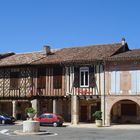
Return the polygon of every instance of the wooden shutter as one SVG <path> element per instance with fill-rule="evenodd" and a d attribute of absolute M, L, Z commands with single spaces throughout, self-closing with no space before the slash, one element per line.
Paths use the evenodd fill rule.
<path fill-rule="evenodd" d="M 140 92 L 140 70 L 138 70 L 137 73 L 137 92 Z"/>
<path fill-rule="evenodd" d="M 19 88 L 19 72 L 11 72 L 10 75 L 10 89 L 14 89 L 12 90 L 16 89 L 15 90 Z"/>
<path fill-rule="evenodd" d="M 79 81 L 80 83 L 79 78 L 80 80 L 79 75 L 79 67 L 75 67 L 74 70 L 74 87 L 77 87 L 75 88 L 79 87 Z"/>
<path fill-rule="evenodd" d="M 45 88 L 46 86 L 46 68 L 39 68 L 38 71 L 37 86 L 37 88 Z"/>
<path fill-rule="evenodd" d="M 96 83 L 95 78 L 94 65 L 93 67 L 89 67 L 89 87 L 95 87 Z"/>
<path fill-rule="evenodd" d="M 140 71 L 138 70 L 134 70 L 136 71 L 131 71 L 131 88 L 132 94 L 137 94 L 135 93 L 140 92 Z"/>
<path fill-rule="evenodd" d="M 111 72 L 111 93 L 117 94 L 120 93 L 120 71 L 115 71 Z"/>
<path fill-rule="evenodd" d="M 116 84 L 115 82 L 116 89 L 116 93 L 117 95 L 120 91 L 120 71 L 116 71 L 116 82 L 115 80 Z"/>
<path fill-rule="evenodd" d="M 131 71 L 131 88 L 132 94 L 136 94 L 137 90 L 136 86 L 137 88 L 137 79 L 136 81 L 137 76 L 137 72 L 135 71 Z"/>
<path fill-rule="evenodd" d="M 53 72 L 53 88 L 56 89 L 61 89 L 62 87 L 62 67 L 54 67 Z"/>
<path fill-rule="evenodd" d="M 116 81 L 115 83 L 116 79 L 116 75 L 115 77 L 116 72 L 114 71 L 112 71 L 111 74 L 111 93 L 115 93 L 116 89 L 115 91 L 115 85 Z"/>
<path fill-rule="evenodd" d="M 54 89 L 61 89 L 62 87 L 62 75 L 56 75 L 58 76 L 54 76 L 53 81 L 53 85 Z"/>

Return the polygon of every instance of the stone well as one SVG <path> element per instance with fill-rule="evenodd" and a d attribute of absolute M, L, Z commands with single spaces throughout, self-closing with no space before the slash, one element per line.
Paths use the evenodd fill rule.
<path fill-rule="evenodd" d="M 38 132 L 40 131 L 40 125 L 39 121 L 31 120 L 25 120 L 27 121 L 23 121 L 23 133 L 27 133 Z"/>

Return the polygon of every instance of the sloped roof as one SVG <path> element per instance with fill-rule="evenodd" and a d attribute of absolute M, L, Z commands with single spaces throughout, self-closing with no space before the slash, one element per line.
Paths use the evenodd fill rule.
<path fill-rule="evenodd" d="M 131 50 L 118 54 L 114 55 L 110 57 L 106 58 L 106 60 L 116 60 L 114 61 L 119 60 L 135 60 L 133 59 L 137 60 L 135 59 L 140 59 L 140 49 L 133 49 L 135 50 Z"/>
<path fill-rule="evenodd" d="M 35 52 L 29 53 L 15 54 L 0 60 L 0 66 L 6 66 L 23 65 L 27 65 L 52 64 L 62 63 L 79 62 L 98 61 L 103 60 L 103 59 L 111 56 L 117 52 L 122 48 L 122 44 L 120 43 L 116 43 L 112 44 L 107 44 L 95 45 L 79 47 L 69 48 L 65 48 L 57 50 L 54 52 L 48 55 L 47 55 L 43 52 Z"/>
<path fill-rule="evenodd" d="M 103 60 L 104 58 L 109 57 L 115 53 L 122 47 L 121 43 L 113 43 L 115 44 L 110 44 L 96 45 L 80 47 L 68 48 L 64 48 L 57 51 L 53 54 L 47 57 L 45 57 L 37 61 L 32 62 L 32 64 L 44 64 L 61 63 L 78 62 L 85 61 L 91 61 L 95 60 L 95 61 L 99 60 Z"/>
<path fill-rule="evenodd" d="M 29 64 L 34 61 L 38 60 L 44 57 L 44 54 L 41 52 L 33 52 L 31 53 L 27 53 L 19 54 L 15 54 L 8 57 L 4 58 L 0 60 L 0 66 L 5 66 L 20 65 L 24 65 Z"/>
<path fill-rule="evenodd" d="M 0 59 L 10 56 L 16 54 L 14 52 L 10 52 L 8 53 L 1 53 L 0 55 Z"/>

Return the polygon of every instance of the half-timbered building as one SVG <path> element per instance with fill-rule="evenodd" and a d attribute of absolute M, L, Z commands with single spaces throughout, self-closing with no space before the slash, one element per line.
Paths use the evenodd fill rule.
<path fill-rule="evenodd" d="M 64 48 L 56 50 L 51 50 L 49 46 L 44 46 L 43 51 L 37 52 L 18 54 L 13 54 L 4 58 L 0 59 L 0 111 L 5 112 L 12 115 L 18 119 L 26 119 L 25 108 L 31 106 L 36 109 L 38 115 L 44 112 L 50 112 L 57 113 L 63 116 L 66 121 L 71 121 L 72 124 L 76 124 L 79 122 L 94 122 L 92 115 L 96 110 L 102 110 L 103 114 L 103 125 L 109 125 L 114 122 L 124 123 L 126 122 L 139 123 L 139 114 L 140 110 L 139 103 L 139 82 L 140 78 L 139 71 L 140 67 L 139 66 L 140 51 L 136 50 L 130 50 L 124 39 L 121 43 L 105 44 L 68 48 Z"/>

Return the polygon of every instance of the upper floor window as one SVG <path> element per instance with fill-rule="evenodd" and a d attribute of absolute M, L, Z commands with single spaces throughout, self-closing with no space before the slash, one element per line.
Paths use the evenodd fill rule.
<path fill-rule="evenodd" d="M 74 67 L 74 84 L 73 86 L 77 88 L 82 87 L 93 87 L 93 89 L 96 85 L 95 71 L 95 67 L 94 66 L 91 66 L 87 67 Z"/>
<path fill-rule="evenodd" d="M 131 90 L 132 94 L 140 93 L 140 70 L 135 70 L 131 71 Z"/>
<path fill-rule="evenodd" d="M 46 86 L 46 68 L 38 68 L 37 79 L 37 88 L 45 88 Z"/>
<path fill-rule="evenodd" d="M 12 90 L 17 89 L 19 88 L 19 72 L 11 72 L 10 75 L 10 89 L 14 89 Z"/>
<path fill-rule="evenodd" d="M 119 94 L 120 92 L 120 71 L 112 71 L 111 74 L 111 94 Z"/>
<path fill-rule="evenodd" d="M 80 70 L 80 87 L 89 87 L 89 67 L 81 67 Z"/>
<path fill-rule="evenodd" d="M 62 67 L 54 67 L 53 70 L 53 87 L 54 89 L 58 89 L 62 88 Z"/>

